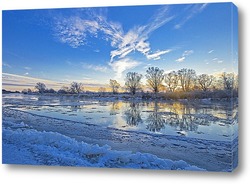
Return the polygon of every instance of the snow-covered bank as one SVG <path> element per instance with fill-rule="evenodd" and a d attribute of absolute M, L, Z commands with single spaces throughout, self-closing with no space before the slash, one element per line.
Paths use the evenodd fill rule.
<path fill-rule="evenodd" d="M 101 146 L 88 144 L 83 142 L 79 142 L 69 137 L 53 132 L 41 132 L 33 129 L 23 123 L 17 124 L 3 120 L 3 164 L 24 164 L 47 165 L 74 166 L 102 167 L 119 168 L 156 169 L 179 170 L 196 170 L 200 171 L 205 170 L 188 164 L 184 161 L 174 161 L 167 159 L 161 159 L 154 155 L 140 152 L 134 153 L 130 151 L 113 151 L 109 145 Z"/>
<path fill-rule="evenodd" d="M 151 155 L 155 155 L 159 158 L 164 159 L 169 159 L 175 161 L 183 160 L 190 165 L 195 165 L 198 167 L 211 171 L 232 171 L 237 164 L 237 138 L 233 141 L 216 141 L 196 139 L 192 139 L 184 137 L 169 136 L 167 135 L 153 135 L 137 132 L 124 131 L 112 128 L 104 128 L 104 127 L 91 124 L 84 124 L 77 122 L 46 117 L 39 116 L 28 113 L 15 110 L 8 108 L 3 108 L 3 121 L 5 125 L 5 128 L 12 127 L 11 130 L 18 129 L 24 129 L 23 126 L 20 122 L 24 122 L 29 127 L 38 131 L 39 132 L 55 132 L 77 140 L 79 142 L 84 142 L 90 144 L 97 144 L 101 146 L 108 145 L 114 150 L 125 151 L 129 150 L 132 153 L 140 152 L 141 153 L 150 153 Z M 8 122 L 12 122 L 12 124 L 8 124 Z M 16 125 L 13 127 L 13 123 Z M 235 163 L 235 165 L 231 164 Z"/>

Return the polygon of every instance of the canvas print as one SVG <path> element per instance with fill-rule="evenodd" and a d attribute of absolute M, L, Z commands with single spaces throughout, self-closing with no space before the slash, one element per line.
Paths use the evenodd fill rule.
<path fill-rule="evenodd" d="M 8 164 L 113 168 L 207 171 L 230 172 L 236 168 L 238 161 L 238 20 L 237 7 L 231 3 L 209 3 L 207 4 L 190 4 L 104 7 L 18 10 L 3 10 L 2 15 L 2 126 L 2 164 Z"/>

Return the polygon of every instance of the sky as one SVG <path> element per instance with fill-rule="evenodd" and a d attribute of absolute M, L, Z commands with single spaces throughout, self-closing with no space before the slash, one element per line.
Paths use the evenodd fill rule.
<path fill-rule="evenodd" d="M 145 75 L 147 67 L 159 67 L 167 73 L 173 70 L 178 70 L 184 68 L 193 68 L 197 74 L 212 74 L 220 72 L 238 72 L 238 19 L 237 10 L 232 3 L 209 3 L 207 4 L 189 4 L 167 5 L 132 6 L 86 8 L 62 9 L 20 10 L 4 10 L 2 16 L 2 31 L 3 35 L 2 42 L 2 67 L 3 89 L 20 90 L 26 88 L 32 88 L 36 82 L 42 81 L 50 88 L 58 89 L 62 86 L 66 86 L 73 81 L 82 82 L 85 87 L 96 89 L 101 86 L 107 86 L 110 79 L 115 79 L 123 85 L 126 73 L 132 71 Z M 147 81 L 144 76 L 143 82 Z"/>

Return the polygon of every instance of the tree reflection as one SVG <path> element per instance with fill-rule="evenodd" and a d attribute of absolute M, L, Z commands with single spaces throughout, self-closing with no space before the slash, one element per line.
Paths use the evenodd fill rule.
<path fill-rule="evenodd" d="M 208 126 L 210 126 L 212 122 L 213 122 L 218 119 L 211 114 L 208 114 L 208 110 L 204 108 L 199 112 L 194 108 L 191 106 L 178 103 L 174 103 L 170 109 L 171 114 L 164 116 L 166 124 L 171 125 L 169 126 L 175 127 L 176 130 L 183 131 L 192 131 L 197 132 L 199 125 Z"/>
<path fill-rule="evenodd" d="M 116 101 L 114 102 L 112 102 L 110 106 L 110 115 L 114 115 L 118 114 L 120 109 L 121 109 L 122 103 L 123 102 Z"/>
<path fill-rule="evenodd" d="M 79 105 L 72 105 L 71 104 L 70 109 L 72 112 L 77 112 L 81 110 L 82 107 L 83 109 L 83 106 Z"/>
<path fill-rule="evenodd" d="M 165 127 L 165 122 L 163 118 L 161 113 L 158 113 L 159 108 L 158 106 L 158 102 L 154 102 L 154 106 L 153 111 L 152 113 L 149 113 L 149 115 L 147 119 L 146 120 L 147 124 L 146 129 L 148 129 L 150 131 L 154 132 L 158 132 Z"/>
<path fill-rule="evenodd" d="M 131 101 L 129 108 L 125 111 L 124 115 L 125 113 L 126 119 L 126 123 L 130 126 L 138 126 L 139 123 L 142 123 L 141 114 L 140 108 L 138 103 L 132 102 Z"/>
<path fill-rule="evenodd" d="M 178 129 L 181 131 L 192 131 L 197 132 L 198 126 L 196 119 L 197 118 L 193 118 L 195 117 L 191 115 L 183 115 L 181 120 L 180 118 L 179 120 Z"/>
<path fill-rule="evenodd" d="M 204 113 L 198 112 L 198 110 L 192 106 L 185 104 L 180 103 L 166 104 L 162 105 L 161 103 L 155 102 L 154 101 L 153 108 L 153 112 L 149 113 L 148 117 L 146 120 L 147 125 L 146 128 L 150 131 L 154 132 L 158 132 L 162 130 L 167 125 L 172 127 L 177 131 L 183 131 L 187 132 L 191 131 L 194 132 L 198 132 L 198 128 L 200 125 L 205 126 L 209 126 L 213 123 L 219 120 L 218 119 L 218 118 L 214 116 L 214 115 L 207 112 Z"/>

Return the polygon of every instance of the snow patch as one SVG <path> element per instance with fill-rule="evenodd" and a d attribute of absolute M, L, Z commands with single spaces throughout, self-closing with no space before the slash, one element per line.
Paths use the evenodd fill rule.
<path fill-rule="evenodd" d="M 152 154 L 136 152 L 136 153 L 129 151 L 120 151 L 112 150 L 110 146 L 106 145 L 105 146 L 93 145 L 76 141 L 76 140 L 55 132 L 40 132 L 29 127 L 22 122 L 17 124 L 7 121 L 3 121 L 3 163 L 8 164 L 25 164 L 48 165 L 73 166 L 101 167 L 120 168 L 152 169 L 181 170 L 190 170 L 203 171 L 205 170 L 198 167 L 190 165 L 184 161 L 173 161 L 169 159 L 162 159 Z"/>

